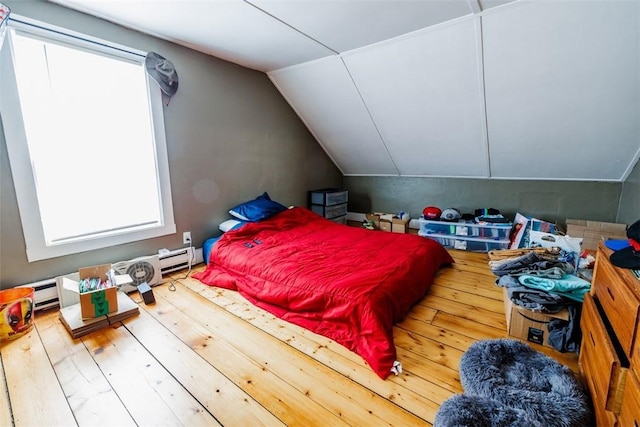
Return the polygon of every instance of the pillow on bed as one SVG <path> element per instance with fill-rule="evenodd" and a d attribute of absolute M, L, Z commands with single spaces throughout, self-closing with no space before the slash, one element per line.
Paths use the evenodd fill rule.
<path fill-rule="evenodd" d="M 219 230 L 223 232 L 227 232 L 231 230 L 234 230 L 240 227 L 245 224 L 246 224 L 246 221 L 239 220 L 235 219 L 230 219 L 225 221 L 219 225 Z"/>
<path fill-rule="evenodd" d="M 229 213 L 236 218 L 245 221 L 256 222 L 270 217 L 282 211 L 286 210 L 286 207 L 277 202 L 271 200 L 267 192 L 264 193 L 253 200 L 238 205 L 230 210 Z"/>

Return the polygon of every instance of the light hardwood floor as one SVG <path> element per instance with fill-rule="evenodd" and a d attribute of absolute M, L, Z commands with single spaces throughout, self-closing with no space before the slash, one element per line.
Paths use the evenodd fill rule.
<path fill-rule="evenodd" d="M 473 341 L 507 336 L 501 289 L 495 286 L 486 254 L 451 251 L 456 263 L 440 270 L 426 297 L 412 309 L 407 318 L 394 328 L 395 342 L 405 373 L 381 381 L 356 354 L 329 340 L 282 321 L 248 303 L 235 292 L 209 287 L 180 273 L 154 289 L 156 304 L 147 306 L 140 302 L 141 315 L 75 340 L 71 338 L 59 320 L 57 310 L 36 314 L 35 327 L 30 333 L 0 346 L 0 426 L 42 426 L 211 425 L 240 426 L 277 425 L 430 426 L 441 402 L 461 390 L 458 371 L 460 357 Z M 576 354 L 564 354 L 531 344 L 578 372 Z"/>

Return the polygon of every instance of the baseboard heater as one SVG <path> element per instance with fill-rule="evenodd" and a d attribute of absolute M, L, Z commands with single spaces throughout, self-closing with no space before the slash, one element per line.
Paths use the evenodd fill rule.
<path fill-rule="evenodd" d="M 37 311 L 54 307 L 59 305 L 59 301 L 57 289 L 57 283 L 56 278 L 52 278 L 18 286 L 21 287 L 29 287 L 34 288 L 34 300 L 35 310 Z"/>
<path fill-rule="evenodd" d="M 195 265 L 203 262 L 202 248 L 190 247 L 171 251 L 159 256 L 161 269 L 162 274 L 168 273 L 188 268 L 190 263 Z M 55 277 L 31 283 L 18 286 L 21 287 L 30 287 L 34 288 L 34 303 L 36 311 L 52 308 L 60 305 L 59 296 L 57 288 L 57 279 Z"/>
<path fill-rule="evenodd" d="M 197 249 L 193 247 L 189 247 L 176 250 L 170 251 L 159 256 L 161 273 L 164 275 L 171 272 L 188 268 L 191 265 L 200 264 L 203 260 L 202 249 Z"/>

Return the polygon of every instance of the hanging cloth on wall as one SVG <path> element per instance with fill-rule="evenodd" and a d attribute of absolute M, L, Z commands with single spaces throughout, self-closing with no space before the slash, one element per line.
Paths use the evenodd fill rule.
<path fill-rule="evenodd" d="M 7 6 L 0 2 L 0 48 L 2 48 L 7 27 L 8 23 L 8 19 L 11 12 L 8 6 Z"/>
<path fill-rule="evenodd" d="M 156 81 L 160 87 L 164 106 L 168 106 L 171 97 L 177 92 L 178 86 L 178 76 L 173 63 L 162 56 L 154 52 L 149 52 L 146 56 L 145 61 L 145 65 L 148 75 Z"/>

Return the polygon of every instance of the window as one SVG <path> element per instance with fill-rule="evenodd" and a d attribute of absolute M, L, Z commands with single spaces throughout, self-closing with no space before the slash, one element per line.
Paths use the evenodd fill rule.
<path fill-rule="evenodd" d="M 161 95 L 157 84 L 148 78 L 144 66 L 144 54 L 64 30 L 12 16 L 0 59 L 0 108 L 29 261 L 50 258 L 175 233 L 171 197 Z"/>

